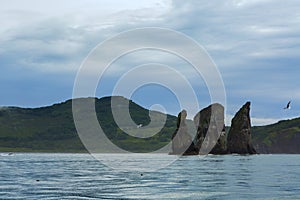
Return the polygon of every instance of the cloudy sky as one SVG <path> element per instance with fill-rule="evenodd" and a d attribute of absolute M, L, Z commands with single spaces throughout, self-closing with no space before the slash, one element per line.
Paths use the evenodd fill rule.
<path fill-rule="evenodd" d="M 293 117 L 300 116 L 300 12 L 300 2 L 296 0 L 283 1 L 279 0 L 260 0 L 186 1 L 160 1 L 156 0 L 117 1 L 91 0 L 63 1 L 14 0 L 8 1 L 0 0 L 0 87 L 1 91 L 0 106 L 38 107 L 64 101 L 72 97 L 74 81 L 82 62 L 87 56 L 98 44 L 119 33 L 137 28 L 150 27 L 158 27 L 172 29 L 190 37 L 203 46 L 216 64 L 224 82 L 227 102 L 226 106 L 227 122 L 246 101 L 251 101 L 252 105 L 251 109 L 252 121 L 255 125 L 266 124 Z M 121 57 L 113 63 L 103 76 L 98 86 L 96 93 L 97 97 L 111 95 L 115 85 L 122 75 L 135 66 L 150 63 L 159 63 L 173 67 L 185 76 L 196 93 L 200 108 L 210 105 L 210 99 L 206 84 L 201 77 L 193 74 L 186 62 L 176 56 L 160 51 L 144 50 Z M 155 104 L 161 104 L 168 113 L 175 114 L 181 109 L 178 102 L 175 95 L 183 96 L 185 91 L 174 95 L 170 89 L 156 85 L 147 85 L 138 89 L 131 98 L 138 103 L 148 108 Z M 180 82 L 162 71 L 156 71 L 153 76 L 160 76 L 168 80 L 173 80 L 173 84 L 180 86 Z M 289 110 L 282 109 L 290 99 L 293 107 Z M 140 78 L 146 74 L 141 74 L 136 78 Z M 198 111 L 194 110 L 191 115 Z"/>

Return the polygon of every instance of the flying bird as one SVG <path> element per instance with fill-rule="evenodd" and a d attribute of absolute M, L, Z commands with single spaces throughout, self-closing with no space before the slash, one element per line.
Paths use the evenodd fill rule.
<path fill-rule="evenodd" d="M 291 108 L 290 105 L 291 101 L 289 101 L 286 106 L 286 107 L 283 108 L 285 109 L 290 109 Z"/>

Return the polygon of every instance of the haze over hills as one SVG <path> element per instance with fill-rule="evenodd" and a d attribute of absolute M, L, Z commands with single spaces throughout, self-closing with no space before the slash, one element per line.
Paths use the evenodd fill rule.
<path fill-rule="evenodd" d="M 50 106 L 39 108 L 30 108 L 8 107 L 0 109 L 0 151 L 10 151 L 14 152 L 18 151 L 33 152 L 86 152 L 85 148 L 81 142 L 78 135 L 74 124 L 72 112 L 72 100 Z M 152 137 L 146 138 L 137 138 L 126 134 L 119 128 L 114 120 L 111 110 L 111 97 L 105 97 L 103 98 L 88 98 L 76 99 L 75 101 L 95 101 L 95 106 L 98 120 L 107 137 L 115 144 L 123 149 L 133 152 L 151 152 L 160 148 L 166 145 L 171 141 L 172 135 L 176 129 L 177 117 L 167 114 L 166 123 L 160 132 Z M 259 153 L 300 153 L 300 118 L 282 121 L 271 125 L 252 127 L 252 141 L 254 146 Z M 134 122 L 138 125 L 145 126 L 150 123 L 149 110 L 148 110 L 129 100 L 129 108 L 130 114 Z M 153 130 L 151 128 L 142 130 L 146 132 Z M 189 126 L 192 126 L 192 121 L 188 121 Z M 114 97 L 117 98 L 127 100 L 122 97 Z M 164 114 L 156 112 L 160 116 Z M 139 131 L 138 126 L 135 131 Z"/>

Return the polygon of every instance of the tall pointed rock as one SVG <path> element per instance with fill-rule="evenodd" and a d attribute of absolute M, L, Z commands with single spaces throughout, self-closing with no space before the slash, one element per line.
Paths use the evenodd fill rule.
<path fill-rule="evenodd" d="M 228 134 L 227 143 L 228 151 L 229 153 L 246 154 L 256 154 L 256 150 L 254 148 L 251 142 L 251 129 L 250 108 L 250 102 L 247 102 L 236 114 L 232 120 L 231 125 L 231 127 Z"/>

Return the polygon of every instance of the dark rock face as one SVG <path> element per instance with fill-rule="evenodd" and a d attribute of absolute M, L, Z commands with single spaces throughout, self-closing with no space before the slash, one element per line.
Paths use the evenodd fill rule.
<path fill-rule="evenodd" d="M 194 118 L 194 122 L 197 129 L 196 137 L 194 142 L 197 149 L 199 149 L 199 154 L 209 154 L 207 153 L 216 154 L 226 154 L 227 152 L 226 141 L 226 137 L 224 121 L 224 107 L 220 104 L 215 103 L 203 109 L 199 112 L 197 114 Z"/>
<path fill-rule="evenodd" d="M 225 130 L 225 125 L 224 123 L 223 128 L 219 137 L 219 139 L 218 139 L 216 144 L 210 153 L 213 154 L 218 155 L 227 154 L 227 138 Z"/>
<path fill-rule="evenodd" d="M 247 102 L 236 114 L 232 120 L 231 125 L 231 127 L 229 131 L 227 140 L 228 144 L 228 153 L 249 154 L 256 154 L 256 151 L 253 146 L 251 142 L 251 134 L 250 107 L 250 102 Z"/>
<path fill-rule="evenodd" d="M 172 137 L 172 150 L 171 154 L 184 154 L 189 155 L 187 154 L 192 154 L 193 150 L 194 150 L 191 137 L 188 133 L 188 130 L 186 122 L 186 118 L 187 114 L 186 110 L 182 110 L 178 115 L 177 122 L 177 128 Z"/>

